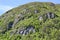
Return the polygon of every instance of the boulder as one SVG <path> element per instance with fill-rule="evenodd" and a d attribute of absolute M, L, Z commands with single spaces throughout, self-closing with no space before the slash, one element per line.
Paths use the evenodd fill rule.
<path fill-rule="evenodd" d="M 57 15 L 51 12 L 47 12 L 49 13 L 44 14 L 39 17 L 39 20 L 45 20 L 46 21 L 48 19 L 52 19 L 59 16 L 57 16 Z"/>
<path fill-rule="evenodd" d="M 32 32 L 33 34 L 35 31 L 35 30 L 33 26 L 29 26 L 21 30 L 20 28 L 19 33 L 19 34 L 26 35 Z"/>
<path fill-rule="evenodd" d="M 39 13 L 39 11 L 38 10 L 34 10 L 34 13 Z"/>
<path fill-rule="evenodd" d="M 41 16 L 40 15 L 39 20 L 43 20 L 43 17 Z"/>
<path fill-rule="evenodd" d="M 50 6 L 55 6 L 55 4 L 53 3 L 51 3 Z"/>
<path fill-rule="evenodd" d="M 55 14 L 51 12 L 48 12 L 46 15 L 47 18 L 50 19 L 55 18 Z"/>

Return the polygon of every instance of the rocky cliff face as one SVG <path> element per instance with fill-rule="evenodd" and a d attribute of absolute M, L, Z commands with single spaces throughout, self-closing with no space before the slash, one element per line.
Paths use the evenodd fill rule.
<path fill-rule="evenodd" d="M 50 39 L 55 40 L 54 38 L 56 38 L 56 40 L 58 40 L 59 39 L 60 40 L 59 38 L 60 33 L 59 29 L 60 31 L 60 5 L 55 4 L 48 2 L 50 3 L 44 2 L 45 3 L 39 2 L 31 2 L 33 3 L 29 3 L 15 8 L 8 11 L 4 14 L 1 16 L 0 17 L 0 29 L 1 39 L 5 40 L 3 36 L 5 36 L 6 39 L 8 35 L 8 39 L 6 40 L 18 40 L 16 39 L 21 40 L 19 39 L 24 40 L 37 40 L 35 39 L 40 40 L 41 39 L 42 40 L 46 39 L 44 40 L 48 39 L 46 40 L 52 40 Z M 16 37 L 18 38 L 13 38 Z M 56 36 L 55 34 L 56 32 Z M 24 38 L 24 36 L 25 36 L 25 37 Z"/>

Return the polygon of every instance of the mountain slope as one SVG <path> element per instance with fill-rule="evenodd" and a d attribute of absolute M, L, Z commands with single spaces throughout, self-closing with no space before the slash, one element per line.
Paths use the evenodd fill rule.
<path fill-rule="evenodd" d="M 30 3 L 23 5 L 20 6 L 12 9 L 6 12 L 1 16 L 0 17 L 0 35 L 1 33 L 0 38 L 2 40 L 60 40 L 60 4 L 56 4 L 49 2 L 42 2 L 44 3 L 40 2 L 33 2 L 31 3 Z"/>

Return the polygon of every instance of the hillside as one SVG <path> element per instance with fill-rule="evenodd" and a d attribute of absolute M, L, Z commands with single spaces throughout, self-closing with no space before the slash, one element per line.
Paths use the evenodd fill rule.
<path fill-rule="evenodd" d="M 17 7 L 10 10 L 6 12 L 1 16 L 0 17 L 0 39 L 3 40 L 60 40 L 60 4 L 56 4 L 49 2 L 30 2 L 32 3 L 28 3 Z"/>

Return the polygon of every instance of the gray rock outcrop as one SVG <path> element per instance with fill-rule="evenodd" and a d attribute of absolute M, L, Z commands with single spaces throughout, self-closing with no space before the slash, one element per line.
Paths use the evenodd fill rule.
<path fill-rule="evenodd" d="M 39 17 L 39 21 L 40 20 L 52 19 L 59 16 L 57 16 L 57 15 L 51 12 L 47 12 L 49 13 L 44 14 Z"/>
<path fill-rule="evenodd" d="M 18 14 L 20 15 L 17 15 L 12 26 L 14 29 L 15 24 L 19 22 L 19 21 L 24 19 L 24 16 L 22 14 Z"/>
<path fill-rule="evenodd" d="M 18 33 L 22 35 L 26 35 L 32 32 L 33 34 L 35 31 L 35 30 L 33 26 L 29 26 L 27 27 L 24 29 L 25 28 L 18 30 Z"/>

